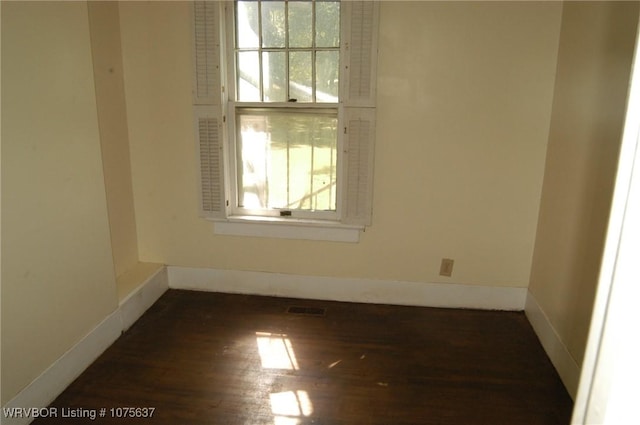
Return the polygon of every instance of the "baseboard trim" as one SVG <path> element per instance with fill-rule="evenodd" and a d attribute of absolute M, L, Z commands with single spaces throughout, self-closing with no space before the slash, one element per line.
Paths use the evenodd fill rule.
<path fill-rule="evenodd" d="M 5 416 L 4 409 L 21 408 L 43 408 L 47 406 L 93 362 L 112 344 L 168 289 L 168 283 L 166 267 L 162 267 L 146 280 L 129 296 L 120 303 L 119 307 L 72 347 L 39 376 L 5 405 L 0 413 L 0 422 L 4 425 L 25 425 L 30 423 L 35 419 L 31 417 L 19 418 L 9 418 Z"/>
<path fill-rule="evenodd" d="M 2 424 L 9 425 L 18 425 L 29 424 L 34 418 L 30 417 L 22 418 L 10 418 L 5 416 L 4 410 L 18 408 L 43 408 L 47 406 L 103 352 L 120 336 L 122 331 L 119 311 L 116 310 L 106 318 L 32 382 L 3 407 L 2 418 Z"/>
<path fill-rule="evenodd" d="M 338 301 L 454 308 L 471 308 L 497 310 L 524 310 L 527 289 L 518 287 L 496 287 L 469 285 L 346 278 L 324 277 L 261 272 L 241 271 L 172 266 L 168 266 L 169 288 L 215 292 L 248 294 Z"/>
<path fill-rule="evenodd" d="M 530 291 L 528 293 L 526 298 L 525 313 L 540 341 L 544 349 L 559 375 L 570 396 L 575 400 L 577 392 L 580 376 L 580 368 L 560 337 L 544 311 Z"/>
<path fill-rule="evenodd" d="M 125 331 L 139 319 L 146 310 L 152 306 L 169 287 L 167 270 L 165 266 L 162 266 L 148 278 L 135 290 L 131 294 L 121 301 L 119 310 L 122 324 L 122 330 Z"/>

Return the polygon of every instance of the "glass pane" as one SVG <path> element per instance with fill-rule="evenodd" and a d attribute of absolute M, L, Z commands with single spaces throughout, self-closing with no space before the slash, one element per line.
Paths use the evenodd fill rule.
<path fill-rule="evenodd" d="M 264 116 L 240 115 L 238 121 L 240 129 L 238 141 L 238 161 L 241 171 L 238 175 L 238 180 L 239 196 L 238 203 L 240 207 L 251 208 L 265 208 L 267 204 L 267 194 L 265 185 L 267 180 L 268 139 L 268 135 L 266 131 L 266 124 L 267 118 Z"/>
<path fill-rule="evenodd" d="M 335 114 L 315 114 L 292 112 L 249 113 L 238 113 L 240 129 L 238 155 L 241 172 L 239 178 L 239 202 L 241 207 L 261 209 L 281 208 L 304 210 L 336 210 L 335 186 L 336 178 L 336 160 L 337 118 Z"/>
<path fill-rule="evenodd" d="M 312 88 L 312 73 L 311 52 L 289 52 L 289 88 L 290 92 L 289 96 L 291 99 L 295 99 L 299 102 L 309 102 L 313 101 Z"/>
<path fill-rule="evenodd" d="M 283 52 L 263 52 L 263 77 L 264 101 L 275 102 L 287 102 L 287 97 L 286 88 L 287 84 L 286 79 L 286 54 Z"/>
<path fill-rule="evenodd" d="M 314 145 L 312 156 L 311 193 L 314 195 L 310 197 L 310 208 L 314 210 L 331 210 L 335 209 L 336 201 L 336 140 L 337 134 L 331 134 L 321 135 L 319 140 Z"/>
<path fill-rule="evenodd" d="M 259 83 L 260 79 L 260 68 L 258 52 L 239 52 L 237 56 L 237 96 L 239 101 L 260 101 L 260 87 Z"/>
<path fill-rule="evenodd" d="M 316 4 L 316 47 L 339 47 L 340 39 L 340 3 L 332 1 L 318 1 Z"/>
<path fill-rule="evenodd" d="M 295 47 L 312 48 L 312 20 L 312 3 L 308 1 L 293 1 L 288 3 L 289 44 L 289 47 Z"/>
<path fill-rule="evenodd" d="M 338 101 L 339 82 L 338 78 L 339 74 L 339 51 L 318 51 L 316 54 L 316 102 L 330 102 L 337 103 Z"/>
<path fill-rule="evenodd" d="M 285 37 L 286 33 L 285 18 L 285 3 L 282 1 L 268 1 L 266 2 L 261 2 L 262 14 L 262 36 L 263 34 L 262 46 L 266 48 L 285 47 Z"/>
<path fill-rule="evenodd" d="M 258 2 L 244 1 L 238 1 L 236 8 L 236 46 L 239 48 L 255 48 L 259 47 L 259 41 L 258 6 Z"/>

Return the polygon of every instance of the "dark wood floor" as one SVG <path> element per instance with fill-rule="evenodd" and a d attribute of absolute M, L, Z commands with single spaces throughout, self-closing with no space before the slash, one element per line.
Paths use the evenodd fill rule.
<path fill-rule="evenodd" d="M 476 424 L 568 424 L 573 405 L 523 313 L 368 305 L 170 290 L 51 405 L 57 408 L 59 419 L 38 419 L 34 424 L 144 424 L 286 425 L 293 424 L 343 425 Z M 152 418 L 125 419 L 112 416 L 125 414 L 120 407 L 155 408 Z M 105 417 L 77 419 L 62 417 L 84 409 L 106 408 Z M 286 312 L 291 307 L 304 307 L 301 312 Z M 130 411 L 144 416 L 152 410 Z M 325 309 L 324 314 L 317 315 L 315 309 Z"/>

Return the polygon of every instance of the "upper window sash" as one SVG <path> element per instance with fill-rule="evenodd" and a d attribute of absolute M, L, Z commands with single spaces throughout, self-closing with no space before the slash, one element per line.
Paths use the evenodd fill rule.
<path fill-rule="evenodd" d="M 337 2 L 255 2 L 238 1 L 225 5 L 228 25 L 227 34 L 228 46 L 227 57 L 230 73 L 228 96 L 230 101 L 267 102 L 280 102 L 295 101 L 306 104 L 321 103 L 335 103 L 339 102 L 340 60 L 340 14 L 341 4 Z M 269 31 L 271 20 L 279 21 L 277 31 Z M 308 21 L 299 16 L 287 19 L 296 13 L 311 14 Z"/>

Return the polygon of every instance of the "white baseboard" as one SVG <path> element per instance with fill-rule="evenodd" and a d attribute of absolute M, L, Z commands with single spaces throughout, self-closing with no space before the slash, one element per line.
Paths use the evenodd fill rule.
<path fill-rule="evenodd" d="M 3 407 L 2 418 L 2 424 L 21 425 L 29 423 L 34 419 L 30 417 L 22 418 L 10 418 L 5 416 L 4 410 L 16 408 L 42 408 L 47 406 L 102 353 L 122 334 L 121 322 L 118 309 L 106 318 L 81 340 L 64 354 L 54 363 Z"/>
<path fill-rule="evenodd" d="M 131 294 L 121 301 L 119 310 L 122 324 L 122 330 L 125 331 L 139 319 L 145 311 L 151 307 L 169 287 L 166 267 L 163 266 L 147 279 L 135 290 Z"/>
<path fill-rule="evenodd" d="M 346 278 L 322 277 L 271 273 L 168 266 L 169 288 L 231 293 L 236 293 L 338 301 L 454 308 L 468 308 L 506 310 L 524 310 L 527 289 L 518 287 L 496 287 L 469 285 Z"/>
<path fill-rule="evenodd" d="M 106 318 L 32 382 L 5 405 L 0 413 L 0 422 L 4 425 L 27 425 L 35 418 L 30 417 L 18 418 L 9 418 L 5 416 L 4 409 L 21 408 L 43 408 L 47 406 L 117 339 L 129 327 L 168 289 L 168 284 L 166 268 L 162 267 L 142 284 L 129 296 L 121 302 L 118 308 Z"/>
<path fill-rule="evenodd" d="M 559 375 L 564 385 L 571 397 L 575 400 L 577 392 L 580 375 L 580 368 L 575 360 L 568 350 L 547 316 L 532 294 L 528 291 L 525 307 L 525 313 L 540 341 L 544 349 Z"/>

